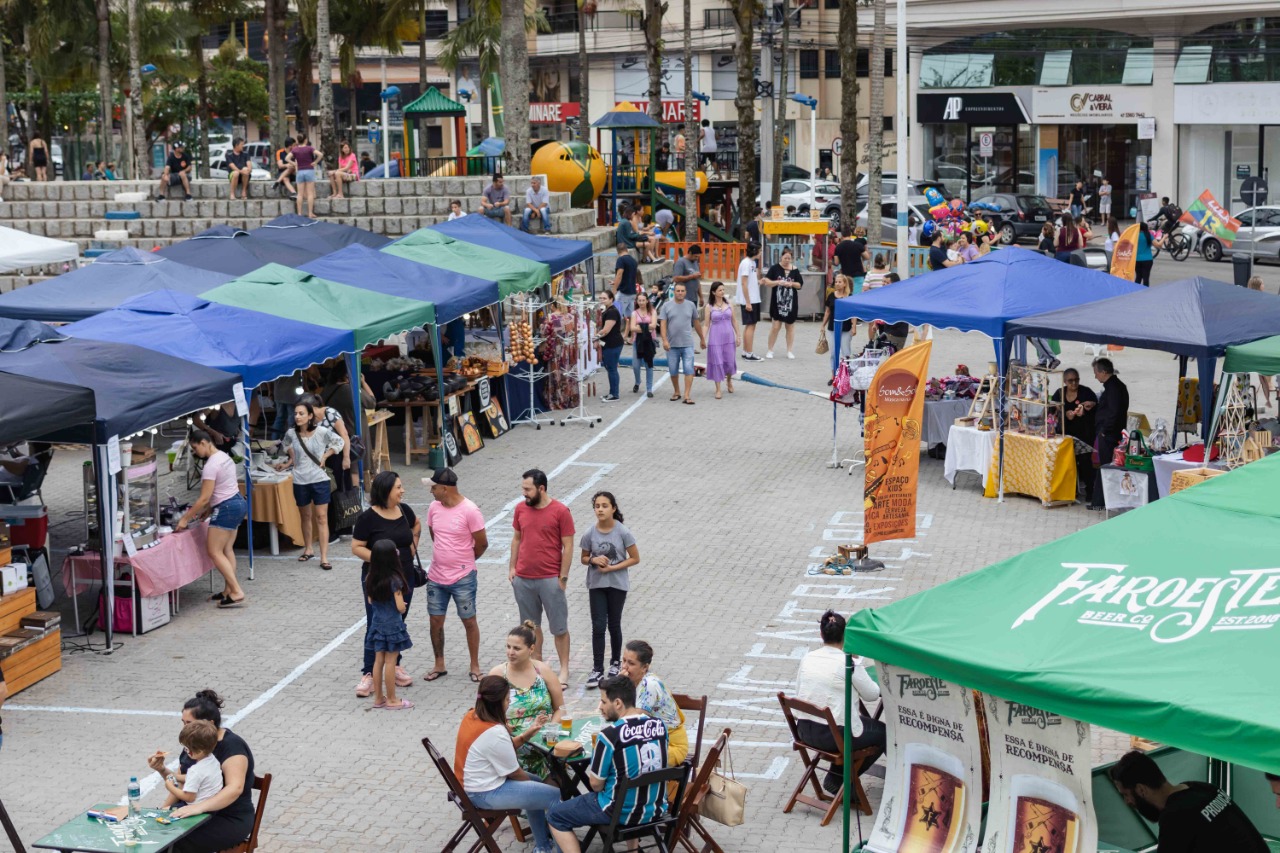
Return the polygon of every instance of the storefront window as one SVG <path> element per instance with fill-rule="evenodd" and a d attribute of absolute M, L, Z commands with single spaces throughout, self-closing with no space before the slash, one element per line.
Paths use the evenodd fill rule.
<path fill-rule="evenodd" d="M 1210 82 L 1267 82 L 1280 81 L 1280 17 L 1244 19 L 1216 26 L 1184 39 L 1182 53 L 1179 59 L 1177 82 L 1207 82 L 1203 79 L 1191 80 L 1180 80 L 1184 57 L 1194 61 L 1196 70 L 1200 68 L 1205 52 L 1212 52 L 1209 64 Z M 1186 72 L 1190 75 L 1191 69 L 1190 63 Z"/>
<path fill-rule="evenodd" d="M 921 88 L 977 88 L 991 86 L 1088 85 L 1121 84 L 1131 75 L 1136 84 L 1151 83 L 1149 68 L 1153 44 L 1152 40 L 1123 33 L 1080 29 L 1047 29 L 995 32 L 956 40 L 926 51 L 922 59 Z"/>
<path fill-rule="evenodd" d="M 1122 82 L 1125 85 L 1151 85 L 1153 80 L 1154 60 L 1154 48 L 1131 48 L 1127 53 Z"/>
<path fill-rule="evenodd" d="M 1185 46 L 1181 51 L 1175 68 L 1174 79 L 1175 84 L 1196 84 L 1208 82 L 1209 75 L 1212 58 L 1213 48 L 1206 45 Z"/>
<path fill-rule="evenodd" d="M 925 54 L 922 58 L 920 85 L 922 89 L 939 88 L 979 88 L 993 85 L 992 80 L 994 56 L 990 54 L 977 54 L 956 53 L 952 54 Z"/>
<path fill-rule="evenodd" d="M 1087 192 L 1092 191 L 1105 176 L 1112 185 L 1113 211 L 1120 215 L 1136 205 L 1138 193 L 1150 191 L 1151 140 L 1137 140 L 1137 126 L 1133 124 L 1115 125 L 1060 125 L 1059 130 L 1059 159 L 1057 182 L 1057 196 L 1066 198 L 1077 181 L 1084 182 Z"/>
<path fill-rule="evenodd" d="M 956 197 L 969 201 L 997 192 L 1030 193 L 1035 191 L 1035 149 L 1032 125 L 981 126 L 958 123 L 926 125 L 926 142 L 929 155 L 925 178 L 943 183 L 947 197 Z M 982 156 L 981 137 L 987 133 L 992 134 L 993 146 L 990 156 Z"/>

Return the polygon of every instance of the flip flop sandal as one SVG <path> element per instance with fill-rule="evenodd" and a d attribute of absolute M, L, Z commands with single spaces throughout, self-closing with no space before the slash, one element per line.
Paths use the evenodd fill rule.
<path fill-rule="evenodd" d="M 448 675 L 448 670 L 441 670 L 439 671 L 432 671 L 422 677 L 422 680 L 428 682 L 432 682 Z"/>
<path fill-rule="evenodd" d="M 316 554 L 303 554 L 298 557 L 298 562 L 306 562 L 314 558 Z"/>
<path fill-rule="evenodd" d="M 220 592 L 211 595 L 208 600 L 211 601 L 219 601 L 223 600 L 226 596 L 224 592 Z"/>
<path fill-rule="evenodd" d="M 670 397 L 670 401 L 677 401 L 681 399 L 681 395 L 677 394 L 674 395 Z"/>
<path fill-rule="evenodd" d="M 333 569 L 332 564 L 327 562 L 320 563 L 320 568 L 324 570 L 329 571 Z"/>
<path fill-rule="evenodd" d="M 387 707 L 387 703 L 384 699 L 382 702 L 375 702 L 372 706 L 373 709 L 384 709 Z"/>
<path fill-rule="evenodd" d="M 684 401 L 683 399 L 683 404 L 688 405 L 695 405 L 695 401 L 694 401 L 690 399 L 685 399 Z"/>
<path fill-rule="evenodd" d="M 395 711 L 408 710 L 414 708 L 414 703 L 406 699 L 402 699 L 398 705 L 393 706 L 389 704 L 384 704 L 381 710 Z"/>
<path fill-rule="evenodd" d="M 217 605 L 219 609 L 226 609 L 239 608 L 247 601 L 247 597 L 237 600 L 232 599 L 228 597 L 224 597 L 224 599 Z"/>
<path fill-rule="evenodd" d="M 474 683 L 479 683 L 481 679 L 481 675 L 476 672 L 469 672 L 470 680 Z"/>

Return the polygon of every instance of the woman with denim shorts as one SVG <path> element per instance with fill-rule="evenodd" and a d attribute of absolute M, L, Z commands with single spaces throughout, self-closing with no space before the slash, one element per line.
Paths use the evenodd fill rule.
<path fill-rule="evenodd" d="M 292 470 L 294 498 L 300 510 L 304 540 L 303 552 L 298 558 L 301 563 L 316 557 L 311 546 L 318 539 L 322 569 L 329 570 L 333 568 L 328 559 L 329 538 L 327 508 L 331 498 L 331 477 L 325 464 L 330 456 L 341 452 L 346 444 L 338 434 L 320 425 L 323 412 L 308 404 L 299 402 L 294 408 L 295 427 L 286 432 L 283 442 L 289 459 L 287 463 L 276 464 L 276 470 Z"/>
<path fill-rule="evenodd" d="M 298 191 L 296 199 L 297 215 L 303 216 L 304 205 L 307 209 L 306 217 L 314 218 L 316 168 L 323 159 L 323 154 L 309 144 L 306 134 L 299 134 L 296 145 L 292 148 L 287 156 L 288 161 L 296 166 L 295 180 Z"/>
<path fill-rule="evenodd" d="M 240 494 L 236 474 L 235 463 L 228 454 L 216 448 L 209 433 L 203 430 L 191 430 L 188 439 L 191 451 L 197 457 L 205 460 L 202 472 L 201 493 L 195 504 L 184 513 L 175 526 L 176 531 L 185 531 L 193 519 L 197 519 L 208 513 L 207 553 L 224 579 L 224 591 L 210 597 L 223 609 L 238 607 L 245 601 L 245 595 L 236 578 L 236 560 L 234 546 L 237 530 L 247 516 L 248 506 L 246 499 Z"/>

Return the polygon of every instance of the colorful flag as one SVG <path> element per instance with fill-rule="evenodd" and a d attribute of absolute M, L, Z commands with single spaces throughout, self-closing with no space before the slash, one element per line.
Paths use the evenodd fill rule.
<path fill-rule="evenodd" d="M 1179 221 L 1196 226 L 1212 235 L 1225 245 L 1231 246 L 1241 223 L 1230 215 L 1228 211 L 1220 205 L 1209 191 L 1205 190 L 1181 217 Z"/>
<path fill-rule="evenodd" d="M 867 393 L 864 435 L 866 470 L 864 493 L 864 543 L 915 537 L 916 503 L 925 388 L 932 343 L 924 342 L 898 352 L 880 365 Z"/>
<path fill-rule="evenodd" d="M 1120 236 L 1113 249 L 1110 271 L 1112 275 L 1128 281 L 1136 281 L 1136 264 L 1137 242 L 1139 238 L 1140 227 L 1137 223 L 1125 229 Z"/>

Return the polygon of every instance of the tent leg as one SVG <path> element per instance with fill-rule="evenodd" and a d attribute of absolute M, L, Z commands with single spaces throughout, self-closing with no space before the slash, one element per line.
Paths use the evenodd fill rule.
<path fill-rule="evenodd" d="M 93 450 L 95 479 L 98 497 L 98 519 L 100 538 L 100 567 L 106 611 L 103 617 L 106 653 L 111 654 L 114 649 L 114 615 L 115 607 L 114 584 L 114 553 L 115 483 L 109 467 L 109 456 L 106 444 L 94 444 Z"/>
<path fill-rule="evenodd" d="M 500 301 L 497 305 L 497 334 L 501 358 L 504 363 L 507 359 L 507 353 L 506 342 L 504 338 L 504 332 L 506 328 L 504 303 Z M 506 381 L 509 373 L 496 378 L 501 378 L 501 403 L 509 421 L 511 417 Z"/>
<path fill-rule="evenodd" d="M 437 375 L 438 397 L 438 407 L 440 422 L 440 447 L 444 463 L 443 468 L 450 468 L 448 456 L 444 443 L 444 437 L 446 433 L 446 408 L 443 375 L 442 341 L 439 324 L 432 324 L 433 348 L 433 357 Z"/>
<path fill-rule="evenodd" d="M 1004 503 L 1004 444 L 1006 424 L 1005 420 L 1007 375 L 1008 371 L 1008 359 L 1006 355 L 1004 338 L 994 339 L 997 357 L 997 367 L 999 374 L 997 397 L 996 425 L 998 430 L 998 503 Z"/>
<path fill-rule="evenodd" d="M 255 580 L 254 563 L 253 519 L 252 515 L 253 501 L 252 493 L 253 487 L 251 472 L 252 453 L 248 419 L 247 415 L 242 418 L 242 433 L 245 438 L 245 457 L 244 464 L 246 478 L 245 483 L 245 491 L 248 508 L 247 525 L 247 536 L 249 563 L 249 580 Z"/>
<path fill-rule="evenodd" d="M 1177 444 L 1178 437 L 1179 433 L 1178 429 L 1180 409 L 1177 398 L 1175 398 L 1175 415 L 1172 421 L 1172 439 L 1173 445 Z M 1179 382 L 1184 377 L 1186 377 L 1189 358 L 1186 356 L 1178 356 L 1179 373 L 1178 374 Z"/>
<path fill-rule="evenodd" d="M 1209 408 L 1213 400 L 1213 386 L 1216 370 L 1216 357 L 1198 358 L 1199 388 L 1199 394 L 1202 410 L 1201 433 L 1206 443 L 1206 453 L 1209 452 L 1208 442 L 1213 414 Z M 1205 464 L 1207 465 L 1210 459 L 1206 455 Z"/>
<path fill-rule="evenodd" d="M 850 758 L 852 747 L 851 721 L 852 717 L 852 680 L 854 668 L 853 655 L 845 654 L 844 698 L 845 702 L 843 725 L 844 729 L 843 748 L 842 753 L 845 759 L 843 763 L 843 789 L 845 793 L 842 804 L 843 820 L 842 853 L 849 853 L 851 845 L 850 825 L 852 781 L 852 762 Z"/>
<path fill-rule="evenodd" d="M 353 398 L 354 424 L 355 434 L 363 438 L 365 434 L 365 416 L 361 396 L 361 378 L 359 353 L 350 353 L 347 357 L 347 370 Z M 362 459 L 356 459 L 356 475 L 357 487 L 361 492 L 363 502 L 364 478 L 364 464 Z"/>

